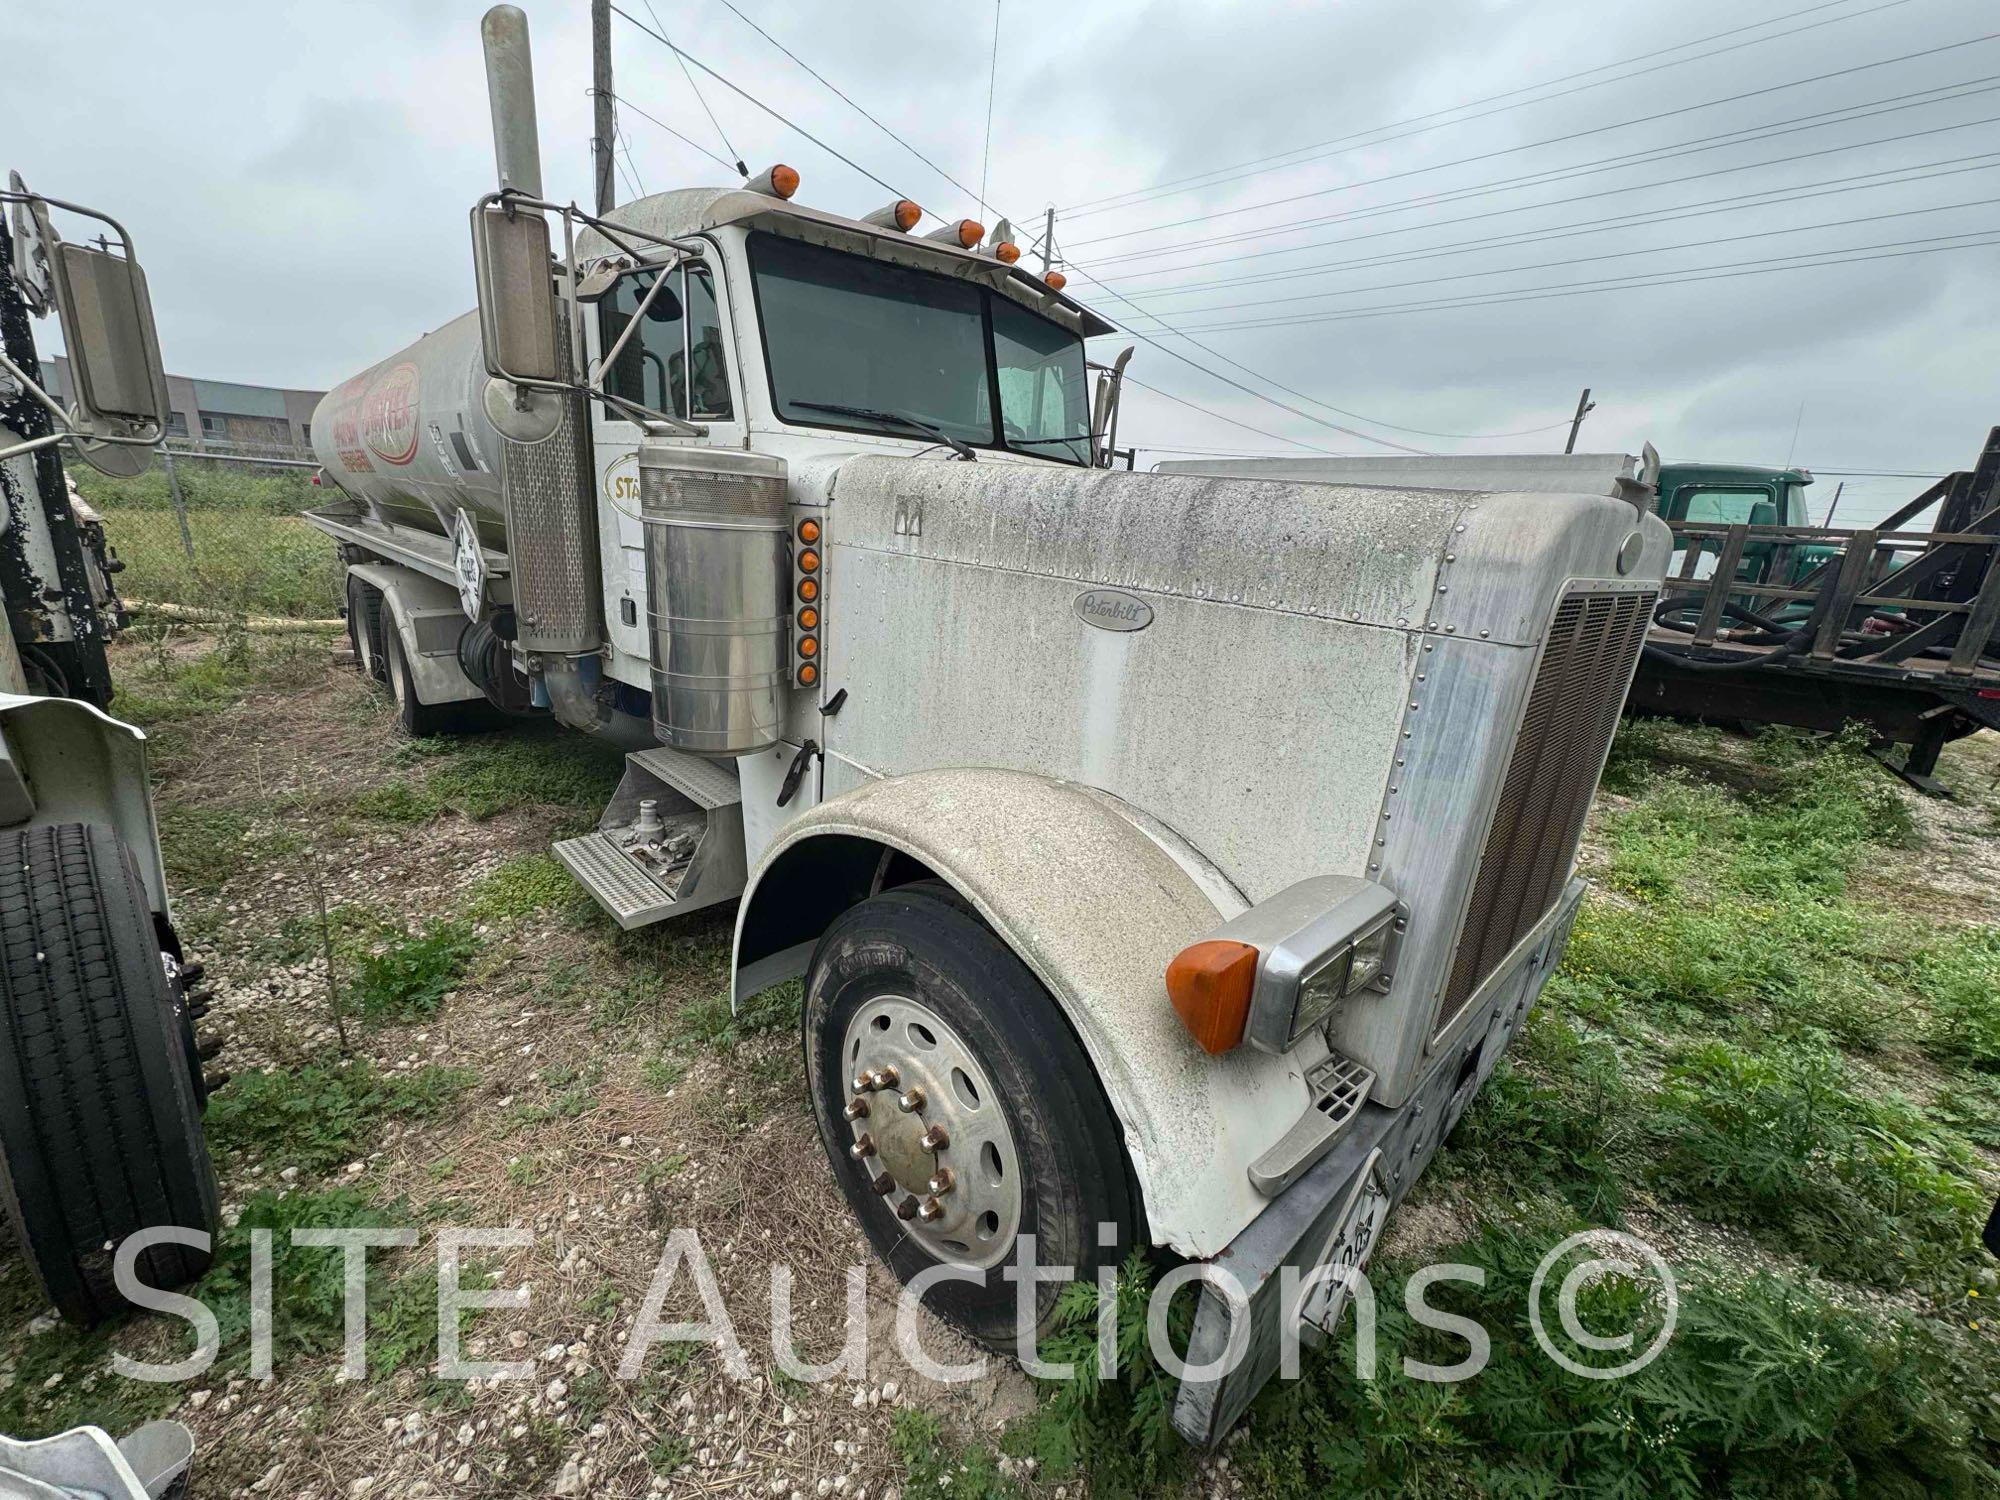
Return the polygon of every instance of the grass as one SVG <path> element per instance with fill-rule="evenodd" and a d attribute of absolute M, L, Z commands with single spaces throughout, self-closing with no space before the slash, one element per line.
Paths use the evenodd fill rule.
<path fill-rule="evenodd" d="M 579 919 L 598 909 L 560 861 L 548 853 L 534 853 L 511 859 L 480 880 L 469 892 L 463 910 L 475 922 L 508 922 L 524 920 L 544 912 L 560 912 Z"/>
<path fill-rule="evenodd" d="M 433 920 L 417 932 L 400 934 L 379 949 L 364 954 L 356 964 L 349 992 L 354 1008 L 364 1020 L 375 1023 L 420 1021 L 435 1014 L 446 995 L 459 986 L 480 944 L 467 923 L 454 920 Z"/>
<path fill-rule="evenodd" d="M 102 514 L 108 541 L 126 566 L 116 582 L 127 601 L 162 603 L 290 618 L 336 618 L 342 601 L 342 577 L 331 540 L 296 517 L 327 498 L 300 473 L 274 475 L 191 461 L 176 466 L 186 510 L 186 538 L 173 509 L 165 472 L 157 469 L 131 479 L 114 479 L 73 465 L 80 491 Z"/>
<path fill-rule="evenodd" d="M 238 1076 L 209 1102 L 206 1124 L 210 1144 L 224 1151 L 254 1155 L 313 1174 L 329 1171 L 365 1154 L 384 1120 L 437 1117 L 477 1081 L 470 1071 L 428 1066 L 407 1074 L 383 1075 L 365 1060 L 339 1065 L 311 1065 L 289 1072 L 253 1071 Z"/>
<path fill-rule="evenodd" d="M 108 1366 L 114 1349 L 154 1363 L 175 1362 L 193 1353 L 194 1339 L 186 1325 L 136 1318 L 86 1331 L 58 1323 L 27 1339 L 10 1381 L 0 1382 L 0 1431 L 19 1438 L 46 1436 L 88 1422 L 118 1434 L 168 1411 L 189 1391 L 232 1377 L 247 1365 L 251 1319 L 251 1235 L 260 1230 L 270 1232 L 272 1368 L 280 1372 L 300 1361 L 338 1356 L 344 1333 L 344 1260 L 338 1249 L 292 1245 L 292 1231 L 305 1228 L 401 1227 L 415 1222 L 405 1204 L 379 1204 L 358 1189 L 342 1186 L 314 1192 L 258 1192 L 245 1199 L 238 1223 L 219 1236 L 213 1267 L 189 1292 L 215 1315 L 221 1339 L 216 1364 L 192 1384 L 147 1383 L 118 1377 Z M 371 1379 L 433 1364 L 436 1355 L 438 1294 L 435 1256 L 378 1249 L 369 1252 L 367 1287 L 367 1359 Z M 479 1287 L 485 1278 L 473 1271 L 461 1271 L 461 1285 Z"/>
<path fill-rule="evenodd" d="M 1770 734 L 1746 748 L 1708 732 L 1639 723 L 1622 732 L 1606 777 L 1621 802 L 1597 822 L 1602 873 L 1540 1007 L 1444 1149 L 1421 1193 L 1444 1197 L 1473 1237 L 1423 1258 L 1478 1267 L 1484 1287 L 1434 1286 L 1431 1305 L 1474 1317 L 1492 1334 L 1492 1363 L 1473 1380 L 1430 1385 L 1402 1371 L 1401 1354 L 1448 1366 L 1467 1354 L 1463 1340 L 1414 1324 L 1400 1300 L 1402 1266 L 1375 1267 L 1381 1358 L 1374 1382 L 1355 1377 L 1352 1327 L 1307 1361 L 1301 1380 L 1268 1386 L 1229 1452 L 1228 1482 L 1249 1496 L 1564 1496 L 1955 1497 L 2000 1493 L 2000 1352 L 1981 1316 L 2000 1283 L 1975 1237 L 1993 1196 L 2000 1139 L 2000 993 L 1992 928 L 1937 928 L 1855 897 L 1854 872 L 1914 839 L 1903 796 L 1850 736 L 1828 743 Z M 1038 1487 L 1081 1480 L 1093 1496 L 1155 1496 L 1188 1483 L 1194 1461 L 1168 1430 L 1173 1386 L 1144 1353 L 1143 1295 L 1157 1267 L 1134 1261 L 1118 1280 L 1119 1377 L 1050 1387 L 1039 1410 L 982 1457 L 914 1421 L 899 1444 L 909 1493 L 1011 1494 L 1006 1453 L 1041 1457 Z M 1622 1381 L 1573 1376 L 1539 1352 L 1526 1318 L 1528 1281 L 1545 1251 L 1574 1230 L 1643 1214 L 1654 1224 L 1702 1218 L 1722 1227 L 1719 1255 L 1667 1247 L 1682 1288 L 1678 1328 L 1658 1360 Z M 1584 1289 L 1584 1323 L 1610 1334 L 1660 1316 L 1644 1289 L 1614 1275 Z M 1086 1358 L 1096 1330 L 1093 1288 L 1066 1289 L 1044 1358 Z"/>
<path fill-rule="evenodd" d="M 330 809 L 384 822 L 412 824 L 427 822 L 449 811 L 480 821 L 517 807 L 538 805 L 596 811 L 608 800 L 622 774 L 623 756 L 615 750 L 549 724 L 535 722 L 494 736 L 412 741 L 400 748 L 400 773 L 377 785 L 339 799 Z"/>

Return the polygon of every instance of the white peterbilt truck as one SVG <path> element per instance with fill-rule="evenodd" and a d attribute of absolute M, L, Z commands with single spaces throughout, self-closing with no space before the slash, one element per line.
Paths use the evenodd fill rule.
<path fill-rule="evenodd" d="M 1355 1266 L 1492 1068 L 1558 958 L 1583 887 L 1572 875 L 1581 830 L 1669 553 L 1667 528 L 1617 491 L 1531 493 L 1110 471 L 1115 377 L 1090 390 L 1085 341 L 1114 330 L 970 220 L 921 235 L 913 202 L 854 219 L 801 206 L 783 166 L 734 188 L 667 191 L 596 217 L 542 199 L 525 16 L 501 5 L 483 23 L 501 184 L 471 212 L 480 306 L 334 389 L 313 418 L 315 450 L 344 499 L 309 517 L 341 547 L 357 656 L 393 690 L 406 728 L 430 733 L 469 713 L 541 712 L 627 748 L 626 773 L 596 832 L 555 846 L 578 880 L 627 928 L 734 901 L 736 995 L 801 976 L 807 1076 L 831 1167 L 876 1249 L 903 1278 L 950 1265 L 930 1305 L 995 1345 L 1012 1341 L 1016 1287 L 1000 1274 L 1034 1235 L 1039 1263 L 1084 1272 L 1141 1244 L 1229 1270 L 1202 1289 L 1190 1357 L 1175 1422 L 1196 1443 L 1218 1439 L 1277 1365 L 1282 1319 L 1330 1326 L 1345 1299 L 1331 1286 L 1281 1307 L 1280 1269 Z"/>

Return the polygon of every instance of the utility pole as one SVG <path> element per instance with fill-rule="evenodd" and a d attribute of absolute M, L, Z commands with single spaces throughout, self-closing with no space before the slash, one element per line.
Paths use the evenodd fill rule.
<path fill-rule="evenodd" d="M 1045 279 L 1052 268 L 1053 239 L 1055 218 L 1055 209 L 1052 205 L 1047 208 L 1045 220 L 1045 227 L 1042 243 L 1042 270 Z"/>
<path fill-rule="evenodd" d="M 1591 400 L 1591 388 L 1585 387 L 1582 392 L 1570 428 L 1564 451 L 1565 454 L 1573 454 L 1581 424 L 1589 412 L 1594 409 L 1594 404 Z"/>
<path fill-rule="evenodd" d="M 595 175 L 595 212 L 600 216 L 608 214 L 616 205 L 615 163 L 613 153 L 615 146 L 615 120 L 610 25 L 610 0 L 592 0 L 593 102 L 593 167 Z"/>
<path fill-rule="evenodd" d="M 1825 527 L 1831 527 L 1844 487 L 1844 480 L 1838 483 L 1834 495 L 1827 512 L 1821 524 Z"/>

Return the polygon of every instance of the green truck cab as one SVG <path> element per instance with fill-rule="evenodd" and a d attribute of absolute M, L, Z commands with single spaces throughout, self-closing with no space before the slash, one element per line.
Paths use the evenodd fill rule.
<path fill-rule="evenodd" d="M 1689 522 L 1701 524 L 1803 527 L 1811 525 L 1805 502 L 1805 488 L 1813 483 L 1813 475 L 1803 468 L 1766 468 L 1750 466 L 1686 463 L 1662 465 L 1657 483 L 1659 516 L 1670 523 Z"/>

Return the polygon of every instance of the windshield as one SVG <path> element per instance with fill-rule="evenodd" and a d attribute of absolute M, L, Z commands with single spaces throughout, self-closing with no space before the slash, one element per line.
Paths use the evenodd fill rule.
<path fill-rule="evenodd" d="M 860 431 L 895 432 L 897 417 L 974 446 L 998 447 L 1079 464 L 1089 463 L 1087 386 L 1082 340 L 978 284 L 759 232 L 749 240 L 774 408 L 787 423 Z"/>

